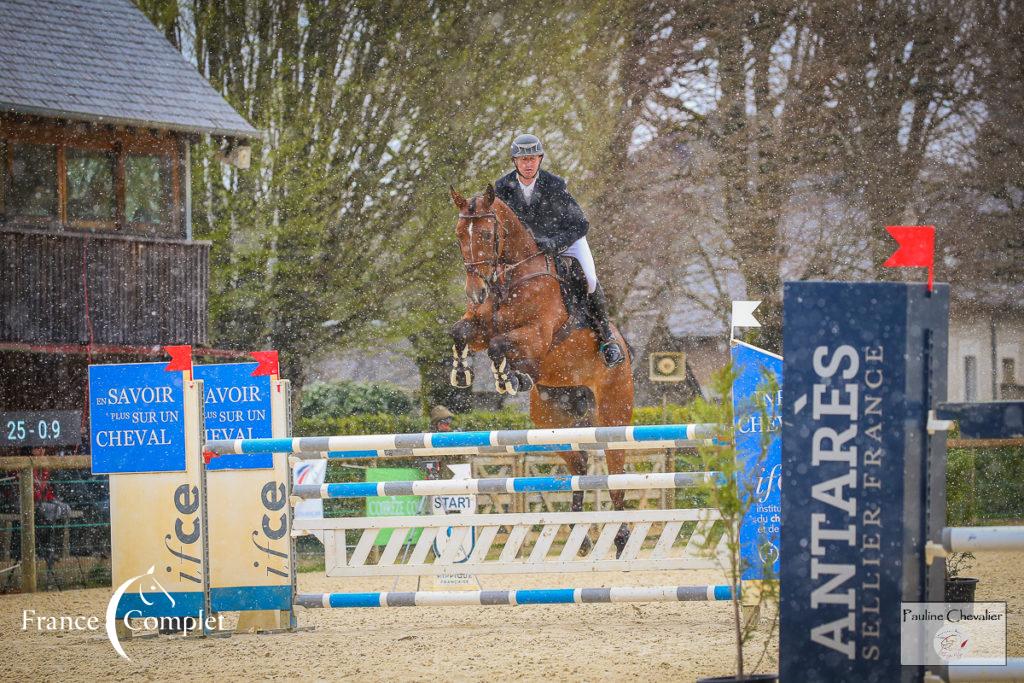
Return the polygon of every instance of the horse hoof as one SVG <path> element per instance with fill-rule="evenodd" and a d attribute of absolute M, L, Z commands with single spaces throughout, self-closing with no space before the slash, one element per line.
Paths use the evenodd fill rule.
<path fill-rule="evenodd" d="M 527 392 L 531 390 L 534 385 L 532 377 L 524 372 L 517 372 L 516 376 L 518 383 L 518 392 Z"/>
<path fill-rule="evenodd" d="M 453 387 L 463 389 L 468 388 L 472 385 L 473 379 L 473 372 L 468 368 L 456 368 L 452 370 L 450 378 L 450 383 Z"/>
<path fill-rule="evenodd" d="M 614 544 L 616 548 L 616 559 L 620 558 L 628 540 L 630 535 L 629 529 L 624 525 L 622 525 L 616 534 L 614 540 Z"/>

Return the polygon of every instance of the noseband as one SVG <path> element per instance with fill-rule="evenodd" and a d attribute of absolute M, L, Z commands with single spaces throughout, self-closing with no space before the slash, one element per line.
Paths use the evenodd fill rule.
<path fill-rule="evenodd" d="M 467 274 L 478 276 L 495 295 L 495 306 L 508 297 L 514 287 L 535 277 L 550 276 L 558 279 L 554 269 L 554 264 L 550 257 L 540 250 L 515 263 L 505 261 L 503 251 L 509 240 L 509 228 L 506 222 L 504 226 L 494 211 L 476 213 L 475 204 L 470 207 L 471 213 L 460 213 L 458 218 L 470 221 L 469 232 L 469 257 L 472 258 L 475 253 L 473 223 L 477 219 L 493 219 L 495 226 L 491 238 L 492 258 L 473 261 L 464 261 Z M 518 268 L 538 256 L 545 258 L 545 269 L 507 282 L 505 278 Z M 486 276 L 479 271 L 479 266 L 489 265 L 492 271 Z"/>

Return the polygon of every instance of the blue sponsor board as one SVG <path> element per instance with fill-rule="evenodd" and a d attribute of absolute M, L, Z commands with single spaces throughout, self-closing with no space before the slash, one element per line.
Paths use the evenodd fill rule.
<path fill-rule="evenodd" d="M 783 361 L 780 356 L 741 342 L 736 342 L 732 348 L 732 358 L 737 376 L 733 386 L 736 443 L 744 479 L 741 490 L 750 492 L 753 497 L 740 529 L 741 556 L 744 566 L 742 580 L 757 580 L 765 578 L 764 566 L 772 565 L 771 576 L 777 577 L 779 570 L 779 543 L 781 520 L 781 416 Z M 765 391 L 765 373 L 774 378 L 778 388 L 774 394 Z M 771 435 L 766 452 L 762 454 L 762 437 L 766 431 Z"/>
<path fill-rule="evenodd" d="M 186 463 L 183 384 L 183 372 L 165 372 L 166 362 L 114 365 L 95 365 L 89 367 L 89 386 L 90 440 L 93 474 L 103 474 L 186 471 Z"/>
<path fill-rule="evenodd" d="M 928 467 L 944 458 L 944 439 L 932 441 L 926 431 L 927 408 L 945 397 L 948 286 L 938 285 L 930 295 L 924 286 L 895 283 L 841 283 L 801 282 L 785 284 L 783 340 L 786 401 L 783 405 L 782 516 L 786 523 L 781 537 L 780 680 L 892 682 L 921 680 L 922 668 L 900 666 L 901 599 L 914 602 L 941 595 L 941 563 L 929 573 L 921 555 L 930 519 L 942 521 L 941 466 Z"/>
<path fill-rule="evenodd" d="M 266 375 L 253 377 L 252 372 L 257 368 L 258 363 L 235 363 L 229 364 L 194 366 L 194 377 L 203 381 L 205 440 L 272 438 L 271 389 L 270 377 Z M 212 459 L 207 470 L 266 469 L 273 467 L 272 454 L 268 452 L 242 455 L 225 455 Z"/>
<path fill-rule="evenodd" d="M 204 595 L 203 591 L 149 592 L 138 591 L 124 593 L 118 602 L 115 613 L 117 619 L 121 620 L 126 618 L 137 619 L 152 617 L 193 617 L 204 614 Z"/>

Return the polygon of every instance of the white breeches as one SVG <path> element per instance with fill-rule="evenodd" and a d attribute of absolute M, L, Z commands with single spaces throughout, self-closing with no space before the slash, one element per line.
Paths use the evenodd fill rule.
<path fill-rule="evenodd" d="M 575 258 L 580 264 L 584 273 L 587 282 L 588 294 L 594 292 L 597 286 L 597 279 L 595 263 L 588 242 L 584 236 L 564 250 L 561 254 Z"/>

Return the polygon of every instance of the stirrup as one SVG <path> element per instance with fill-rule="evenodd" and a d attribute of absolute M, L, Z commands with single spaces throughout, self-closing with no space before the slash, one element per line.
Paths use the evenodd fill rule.
<path fill-rule="evenodd" d="M 618 366 L 625 360 L 625 356 L 620 345 L 616 341 L 611 341 L 600 344 L 599 350 L 605 363 L 610 369 Z"/>

